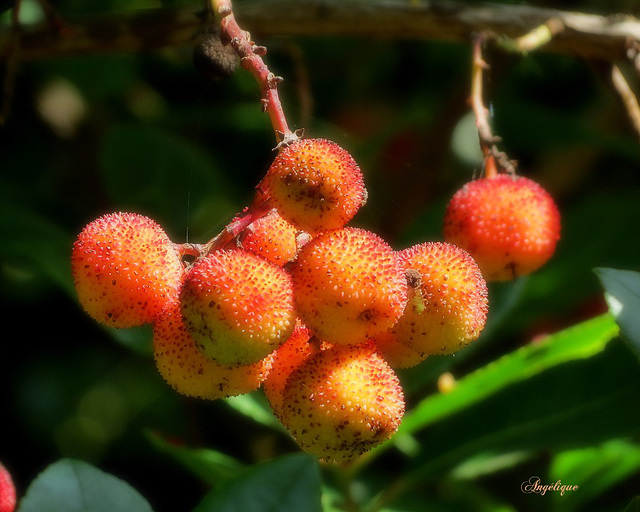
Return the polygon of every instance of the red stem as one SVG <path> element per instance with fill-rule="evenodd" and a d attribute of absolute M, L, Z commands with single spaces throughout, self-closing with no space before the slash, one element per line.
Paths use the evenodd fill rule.
<path fill-rule="evenodd" d="M 269 115 L 278 142 L 286 141 L 296 136 L 289 128 L 278 93 L 277 86 L 283 79 L 272 73 L 264 62 L 262 58 L 266 53 L 266 48 L 262 46 L 257 46 L 251 41 L 250 34 L 242 29 L 237 23 L 232 9 L 231 0 L 211 0 L 211 4 L 214 9 L 222 18 L 220 23 L 222 39 L 230 44 L 241 59 L 241 66 L 252 74 L 261 88 L 263 111 Z"/>

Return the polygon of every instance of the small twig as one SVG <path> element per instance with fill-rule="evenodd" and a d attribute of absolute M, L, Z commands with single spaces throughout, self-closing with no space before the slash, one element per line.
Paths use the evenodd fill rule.
<path fill-rule="evenodd" d="M 279 84 L 283 79 L 270 71 L 262 58 L 267 52 L 266 47 L 256 45 L 251 39 L 250 34 L 242 29 L 237 22 L 232 7 L 231 0 L 210 0 L 212 9 L 220 16 L 221 37 L 224 42 L 230 44 L 241 59 L 240 63 L 242 67 L 253 75 L 261 88 L 263 111 L 269 115 L 279 145 L 288 143 L 293 139 L 297 138 L 297 134 L 291 131 L 283 111 L 277 88 Z"/>
<path fill-rule="evenodd" d="M 544 52 L 552 52 L 590 60 L 614 61 L 624 56 L 627 39 L 640 40 L 640 20 L 630 16 L 605 16 L 537 7 L 519 3 L 464 2 L 457 0 L 441 0 L 437 2 L 394 0 L 369 0 L 365 2 L 345 2 L 341 0 L 306 0 L 302 2 L 287 0 L 246 0 L 242 6 L 242 20 L 245 29 L 258 33 L 263 37 L 277 36 L 300 37 L 305 36 L 365 38 L 467 42 L 471 33 L 488 31 L 514 38 L 526 33 L 552 19 L 560 19 L 566 28 L 559 37 L 554 37 L 544 47 Z M 179 45 L 191 46 L 193 34 L 200 22 L 192 6 L 172 9 L 131 10 L 124 13 L 82 17 L 74 20 L 66 19 L 74 37 L 54 37 L 48 25 L 25 27 L 22 58 L 26 61 L 87 54 L 94 55 L 106 52 L 138 52 Z M 9 30 L 0 30 L 0 47 L 6 45 Z"/>
<path fill-rule="evenodd" d="M 621 99 L 624 105 L 630 120 L 638 136 L 640 137 L 640 106 L 637 98 L 630 86 L 626 78 L 617 64 L 613 64 L 611 67 L 611 83 Z"/>
<path fill-rule="evenodd" d="M 627 43 L 627 50 L 626 54 L 627 58 L 632 64 L 640 76 L 640 40 L 630 39 Z"/>
<path fill-rule="evenodd" d="M 485 32 L 474 37 L 473 47 L 471 90 L 470 102 L 476 119 L 476 125 L 478 133 L 480 146 L 484 158 L 485 166 L 485 176 L 490 177 L 494 176 L 498 171 L 496 164 L 503 169 L 511 174 L 515 173 L 515 162 L 509 159 L 506 153 L 499 151 L 495 143 L 501 142 L 501 138 L 493 134 L 489 121 L 489 111 L 484 104 L 483 93 L 483 71 L 489 67 L 482 56 L 482 48 L 488 36 Z"/>
<path fill-rule="evenodd" d="M 501 36 L 497 38 L 499 45 L 504 49 L 524 54 L 537 50 L 549 43 L 560 33 L 564 31 L 565 25 L 561 18 L 556 17 L 550 19 L 539 25 L 524 35 L 514 38 L 509 38 L 505 36 Z"/>

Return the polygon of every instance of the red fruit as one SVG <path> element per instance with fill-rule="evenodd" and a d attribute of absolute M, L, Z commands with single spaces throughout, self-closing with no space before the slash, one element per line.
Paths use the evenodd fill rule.
<path fill-rule="evenodd" d="M 199 349 L 206 355 L 222 366 L 242 366 L 260 361 L 285 341 L 294 329 L 296 318 L 291 279 L 285 270 L 248 251 L 234 249 L 215 251 L 197 262 L 187 274 L 180 295 L 181 309 L 185 324 Z"/>
<path fill-rule="evenodd" d="M 183 322 L 178 301 L 174 301 L 163 310 L 156 320 L 153 332 L 153 346 L 155 363 L 160 373 L 170 386 L 183 395 L 212 400 L 248 393 L 258 388 L 269 373 L 272 361 L 270 356 L 254 364 L 232 368 L 222 367 L 204 355 L 196 346 L 195 342 L 187 330 Z"/>
<path fill-rule="evenodd" d="M 138 326 L 152 321 L 167 303 L 177 296 L 183 272 L 183 268 L 178 253 L 162 228 L 153 220 L 135 213 L 113 213 L 101 217 L 88 224 L 81 232 L 74 244 L 71 257 L 72 271 L 79 301 L 87 313 L 97 321 L 108 326 L 122 328 Z"/>
<path fill-rule="evenodd" d="M 0 462 L 0 512 L 13 512 L 16 505 L 16 490 L 11 475 L 4 465 Z"/>
<path fill-rule="evenodd" d="M 487 281 L 505 281 L 533 272 L 547 262 L 553 254 L 560 235 L 560 215 L 553 198 L 537 183 L 527 178 L 502 174 L 470 181 L 452 197 L 446 211 L 444 221 L 444 239 L 468 251 L 479 265 Z"/>
<path fill-rule="evenodd" d="M 280 418 L 282 409 L 283 401 L 282 393 L 288 378 L 292 372 L 317 350 L 310 341 L 310 333 L 308 328 L 298 321 L 293 332 L 286 342 L 279 347 L 272 355 L 273 359 L 272 371 L 270 372 L 263 385 L 264 392 L 269 402 L 276 417 Z"/>
<path fill-rule="evenodd" d="M 321 233 L 301 248 L 297 258 L 292 264 L 290 270 L 293 281 L 296 304 L 299 316 L 317 337 L 332 344 L 354 344 L 364 342 L 369 338 L 386 331 L 394 324 L 402 313 L 407 299 L 407 283 L 401 263 L 397 255 L 387 243 L 374 233 L 363 229 L 348 227 L 339 230 Z"/>
<path fill-rule="evenodd" d="M 275 208 L 265 215 L 252 222 L 241 234 L 238 239 L 240 247 L 262 257 L 279 266 L 283 266 L 296 256 L 298 248 L 298 236 L 302 233 L 294 225 L 282 218 Z"/>
<path fill-rule="evenodd" d="M 378 339 L 381 354 L 395 367 L 406 367 L 416 365 L 430 355 L 451 354 L 478 338 L 486 322 L 488 303 L 486 283 L 476 263 L 466 251 L 449 243 L 431 242 L 417 245 L 399 252 L 411 284 L 410 296 L 403 314 L 390 331 Z"/>
<path fill-rule="evenodd" d="M 297 139 L 279 152 L 258 188 L 272 199 L 277 209 L 284 218 L 299 228 L 312 234 L 322 231 L 340 228 L 347 224 L 366 201 L 366 192 L 360 168 L 348 152 L 333 142 L 325 139 Z"/>
<path fill-rule="evenodd" d="M 373 344 L 366 343 L 355 346 L 336 346 L 317 352 L 302 363 L 288 378 L 283 393 L 283 404 L 281 421 L 304 450 L 326 461 L 345 461 L 355 458 L 388 439 L 395 433 L 401 421 L 405 408 L 403 392 L 398 378 L 391 368 L 376 351 Z"/>

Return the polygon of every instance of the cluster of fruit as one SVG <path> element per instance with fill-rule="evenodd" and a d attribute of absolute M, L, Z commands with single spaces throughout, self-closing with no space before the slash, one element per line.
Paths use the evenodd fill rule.
<path fill-rule="evenodd" d="M 350 460 L 394 435 L 405 409 L 402 387 L 394 369 L 415 366 L 432 354 L 451 354 L 477 338 L 485 324 L 488 306 L 486 279 L 506 279 L 531 271 L 549 258 L 557 241 L 558 216 L 551 198 L 527 179 L 504 175 L 473 181 L 455 195 L 447 213 L 444 242 L 428 242 L 397 251 L 374 232 L 348 225 L 367 197 L 361 169 L 348 152 L 330 140 L 297 138 L 282 146 L 256 190 L 256 208 L 235 218 L 233 236 L 208 244 L 202 254 L 189 263 L 156 222 L 136 213 L 116 213 L 103 216 L 85 227 L 73 245 L 72 268 L 80 304 L 97 321 L 116 328 L 152 323 L 155 361 L 160 374 L 179 393 L 211 400 L 246 393 L 262 386 L 275 414 L 303 449 L 327 461 Z"/>

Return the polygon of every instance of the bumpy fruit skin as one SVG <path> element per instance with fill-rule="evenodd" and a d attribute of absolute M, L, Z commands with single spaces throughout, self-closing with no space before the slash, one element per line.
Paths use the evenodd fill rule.
<path fill-rule="evenodd" d="M 284 219 L 274 208 L 264 216 L 254 221 L 243 231 L 238 240 L 240 247 L 262 257 L 279 266 L 283 266 L 296 256 L 298 248 L 298 236 L 301 232 L 295 226 Z"/>
<path fill-rule="evenodd" d="M 204 355 L 197 347 L 185 326 L 181 315 L 179 302 L 175 300 L 162 311 L 155 321 L 153 331 L 153 348 L 155 364 L 160 374 L 173 389 L 186 396 L 212 400 L 248 393 L 258 388 L 270 372 L 272 360 L 271 356 L 250 365 L 233 368 L 222 367 Z"/>
<path fill-rule="evenodd" d="M 4 465 L 0 462 L 0 512 L 13 512 L 16 504 L 16 489 L 12 478 L 9 472 Z"/>
<path fill-rule="evenodd" d="M 415 276 L 412 290 L 403 315 L 388 333 L 380 341 L 380 349 L 393 367 L 407 367 L 416 365 L 430 355 L 454 353 L 478 338 L 485 325 L 488 311 L 488 295 L 486 283 L 478 266 L 468 253 L 459 247 L 443 242 L 428 242 L 400 251 L 400 255 L 406 270 Z"/>
<path fill-rule="evenodd" d="M 446 210 L 444 222 L 444 240 L 461 247 L 471 254 L 480 267 L 487 281 L 506 281 L 535 271 L 548 261 L 553 254 L 560 236 L 560 214 L 552 197 L 537 183 L 527 178 L 503 174 L 471 181 L 454 194 Z"/>
<path fill-rule="evenodd" d="M 119 212 L 105 215 L 88 224 L 78 236 L 73 246 L 71 260 L 74 281 L 80 303 L 87 313 L 98 322 L 111 327 L 124 328 L 137 326 L 152 322 L 167 302 L 177 296 L 183 271 L 183 267 L 178 253 L 162 228 L 153 220 L 140 214 Z"/>
<path fill-rule="evenodd" d="M 378 352 L 391 367 L 396 369 L 407 368 L 415 366 L 426 359 L 427 355 L 419 352 L 401 342 L 392 330 L 390 330 L 375 337 L 374 340 L 377 346 Z"/>
<path fill-rule="evenodd" d="M 318 338 L 332 344 L 358 344 L 389 329 L 402 314 L 407 298 L 407 283 L 401 263 L 395 251 L 375 233 L 359 228 L 348 227 L 323 233 L 315 237 L 301 248 L 297 258 L 289 268 L 293 279 L 296 304 L 299 316 Z"/>
<path fill-rule="evenodd" d="M 298 139 L 279 152 L 258 188 L 271 197 L 276 207 L 283 217 L 299 228 L 312 234 L 325 230 L 336 229 L 346 225 L 366 201 L 366 191 L 361 171 L 357 163 L 347 151 L 332 141 L 321 139 Z"/>
<path fill-rule="evenodd" d="M 246 365 L 258 362 L 272 352 L 288 338 L 294 329 L 296 319 L 291 278 L 285 270 L 248 251 L 234 249 L 216 251 L 198 261 L 190 270 L 185 278 L 180 294 L 181 311 L 187 328 L 201 351 L 220 365 L 230 367 Z"/>
<path fill-rule="evenodd" d="M 279 347 L 272 355 L 273 362 L 271 371 L 264 382 L 263 389 L 274 413 L 278 419 L 282 417 L 283 398 L 282 394 L 288 378 L 292 372 L 296 369 L 308 358 L 317 351 L 313 344 L 310 343 L 311 334 L 308 328 L 298 320 L 293 332 L 286 342 Z"/>
<path fill-rule="evenodd" d="M 302 449 L 328 462 L 348 461 L 362 454 L 391 437 L 397 430 L 405 410 L 403 391 L 398 378 L 391 368 L 376 351 L 374 344 L 366 343 L 355 346 L 334 346 L 316 353 L 295 370 L 287 380 L 283 395 L 282 421 Z"/>

